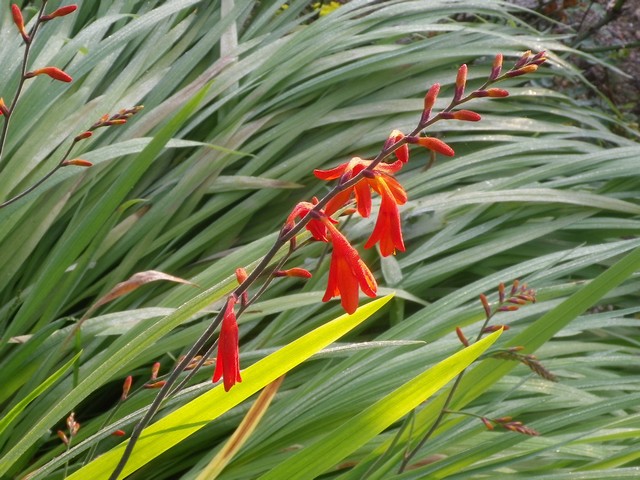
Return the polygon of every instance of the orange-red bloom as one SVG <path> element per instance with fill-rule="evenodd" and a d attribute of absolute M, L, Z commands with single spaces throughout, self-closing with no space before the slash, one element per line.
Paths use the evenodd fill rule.
<path fill-rule="evenodd" d="M 218 342 L 218 349 L 215 369 L 212 381 L 216 382 L 222 378 L 225 391 L 229 391 L 233 385 L 242 381 L 239 366 L 239 352 L 238 341 L 239 332 L 234 307 L 238 300 L 234 294 L 228 298 L 223 317 L 220 335 Z"/>
<path fill-rule="evenodd" d="M 345 311 L 350 314 L 354 313 L 358 306 L 360 288 L 366 296 L 376 297 L 377 284 L 371 272 L 359 256 L 358 252 L 327 218 L 325 222 L 333 247 L 327 288 L 322 301 L 326 302 L 336 296 L 341 296 L 341 303 Z"/>
<path fill-rule="evenodd" d="M 371 188 L 382 196 L 382 201 L 374 230 L 364 248 L 370 248 L 380 241 L 380 251 L 383 256 L 394 254 L 396 250 L 405 251 L 402 235 L 400 219 L 397 206 L 406 203 L 407 199 L 405 190 L 393 176 L 403 165 L 402 159 L 391 164 L 381 163 L 374 168 L 371 175 L 366 176 L 352 187 L 344 190 L 334 197 L 327 205 L 325 212 L 329 215 L 341 208 L 350 200 L 352 193 L 354 193 L 359 214 L 363 217 L 368 217 L 371 212 Z M 326 180 L 340 179 L 347 181 L 372 164 L 370 160 L 364 160 L 358 157 L 354 157 L 348 162 L 330 170 L 314 170 L 316 177 Z"/>
<path fill-rule="evenodd" d="M 407 198 L 404 190 L 392 177 L 386 178 L 377 175 L 373 180 L 373 187 L 381 196 L 381 205 L 373 232 L 365 244 L 365 248 L 372 248 L 376 243 L 380 242 L 380 252 L 382 256 L 387 256 L 395 254 L 396 250 L 405 251 L 401 227 L 400 217 L 398 209 L 398 205 L 406 203 Z"/>
<path fill-rule="evenodd" d="M 315 203 L 305 202 L 299 202 L 294 208 L 288 217 L 285 223 L 285 227 L 289 229 L 294 226 L 296 218 L 301 219 L 305 217 L 315 206 Z M 328 240 L 326 233 L 326 226 L 320 219 L 313 218 L 307 223 L 306 228 L 316 240 L 327 242 Z"/>
<path fill-rule="evenodd" d="M 394 153 L 397 159 L 403 163 L 407 163 L 409 159 L 409 149 L 406 143 L 399 147 Z M 405 136 L 401 131 L 397 130 L 393 130 L 384 145 L 385 150 L 397 142 L 403 139 Z"/>

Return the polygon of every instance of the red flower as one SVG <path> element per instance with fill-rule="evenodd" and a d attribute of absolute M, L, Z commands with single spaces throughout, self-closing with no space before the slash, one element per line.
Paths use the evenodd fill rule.
<path fill-rule="evenodd" d="M 327 288 L 322 301 L 325 302 L 336 296 L 340 296 L 342 305 L 345 311 L 350 314 L 354 313 L 358 306 L 360 288 L 368 297 L 376 297 L 377 285 L 374 277 L 355 249 L 348 241 L 327 218 L 325 222 L 333 247 Z"/>
<path fill-rule="evenodd" d="M 396 250 L 405 251 L 401 227 L 400 217 L 398 209 L 398 205 L 405 204 L 407 199 L 405 191 L 397 182 L 394 178 L 390 177 L 377 176 L 373 180 L 376 182 L 374 188 L 382 197 L 380 208 L 374 229 L 371 235 L 365 244 L 365 248 L 370 248 L 380 241 L 380 252 L 382 256 L 387 256 L 395 254 Z"/>
<path fill-rule="evenodd" d="M 296 218 L 302 219 L 304 217 L 314 208 L 317 202 L 314 198 L 314 203 L 302 202 L 298 203 L 288 217 L 285 223 L 285 226 L 290 229 L 294 226 Z M 317 240 L 328 242 L 328 239 L 326 235 L 326 226 L 321 220 L 314 218 L 307 223 L 306 228 L 312 235 Z"/>
<path fill-rule="evenodd" d="M 385 150 L 397 142 L 406 137 L 401 131 L 397 130 L 393 130 L 383 146 Z M 397 159 L 403 163 L 407 163 L 409 159 L 409 149 L 406 143 L 398 148 L 394 153 Z"/>
<path fill-rule="evenodd" d="M 365 177 L 353 186 L 341 192 L 328 203 L 325 212 L 329 215 L 346 204 L 354 192 L 358 211 L 362 217 L 369 217 L 371 210 L 371 188 L 382 196 L 382 200 L 374 231 L 364 247 L 369 248 L 379 242 L 381 254 L 387 256 L 395 253 L 396 249 L 401 251 L 405 250 L 402 236 L 400 219 L 397 206 L 406 203 L 407 199 L 406 192 L 393 176 L 403 165 L 401 159 L 391 164 L 380 163 L 373 170 L 371 176 Z M 314 174 L 319 178 L 326 180 L 341 179 L 348 180 L 369 166 L 371 161 L 355 157 L 348 162 L 330 170 L 315 170 Z"/>
<path fill-rule="evenodd" d="M 376 189 L 377 182 L 376 178 L 381 177 L 386 181 L 394 184 L 394 189 L 398 188 L 404 191 L 392 175 L 401 169 L 403 164 L 401 160 L 390 164 L 384 163 L 379 163 L 373 170 L 373 178 L 365 177 L 353 186 L 342 191 L 327 203 L 325 210 L 326 215 L 331 215 L 341 208 L 350 200 L 352 193 L 354 193 L 358 212 L 362 217 L 368 217 L 371 212 L 371 188 Z M 348 181 L 370 165 L 372 161 L 362 159 L 359 157 L 353 157 L 350 161 L 332 169 L 328 170 L 314 170 L 314 175 L 318 178 L 325 180 L 332 180 L 340 178 L 342 182 Z"/>
<path fill-rule="evenodd" d="M 233 385 L 242 381 L 239 366 L 239 357 L 238 340 L 239 332 L 234 307 L 238 300 L 235 295 L 231 295 L 227 301 L 224 314 L 219 338 L 216 365 L 212 381 L 217 382 L 222 377 L 225 391 L 229 391 Z"/>

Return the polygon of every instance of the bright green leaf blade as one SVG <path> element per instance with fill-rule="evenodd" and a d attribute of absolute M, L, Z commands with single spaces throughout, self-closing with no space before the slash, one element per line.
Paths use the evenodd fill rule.
<path fill-rule="evenodd" d="M 9 411 L 0 421 L 0 433 L 2 433 L 21 412 L 26 408 L 28 404 L 46 390 L 65 374 L 68 369 L 78 360 L 82 352 L 80 351 L 64 365 L 33 390 Z"/>
<path fill-rule="evenodd" d="M 224 392 L 222 384 L 155 423 L 143 431 L 133 454 L 124 470 L 122 478 L 146 464 L 164 452 L 258 391 L 262 388 L 298 365 L 311 356 L 336 340 L 361 323 L 390 300 L 393 295 L 388 295 L 361 307 L 352 315 L 344 315 L 314 330 L 246 369 L 242 371 L 243 382 L 236 385 L 228 392 Z M 106 478 L 115 467 L 126 445 L 124 442 L 67 478 L 71 480 L 77 480 L 89 478 Z"/>
<path fill-rule="evenodd" d="M 423 402 L 445 385 L 469 365 L 490 346 L 495 342 L 502 331 L 498 331 L 430 368 L 377 402 L 373 405 L 331 432 L 312 445 L 294 455 L 260 478 L 261 480 L 298 479 L 314 478 L 327 470 Z"/>

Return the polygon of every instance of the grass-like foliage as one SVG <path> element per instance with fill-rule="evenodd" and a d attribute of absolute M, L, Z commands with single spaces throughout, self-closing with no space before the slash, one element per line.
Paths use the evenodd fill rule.
<path fill-rule="evenodd" d="M 572 50 L 521 21 L 520 8 L 503 1 L 353 1 L 320 9 L 311 2 L 166 0 L 79 2 L 78 10 L 43 21 L 37 19 L 72 2 L 54 0 L 17 5 L 25 28 L 7 4 L 0 8 L 0 107 L 3 125 L 0 164 L 0 459 L 0 478 L 108 478 L 129 436 L 180 359 L 229 304 L 229 294 L 238 287 L 237 267 L 252 272 L 277 239 L 293 206 L 332 189 L 312 175 L 314 169 L 329 170 L 355 156 L 374 159 L 393 130 L 410 133 L 423 113 L 425 94 L 435 82 L 442 86 L 432 111 L 442 111 L 455 96 L 460 64 L 467 64 L 466 91 L 479 88 L 490 75 L 498 52 L 510 68 L 528 50 L 545 53 L 549 60 L 534 73 L 504 80 L 508 98 L 476 98 L 466 106 L 483 117 L 479 123 L 446 118 L 430 125 L 427 133 L 455 149 L 450 159 L 412 145 L 411 160 L 395 175 L 409 197 L 401 209 L 405 252 L 387 256 L 389 246 L 364 250 L 375 220 L 354 216 L 339 225 L 377 279 L 380 298 L 345 316 L 339 298 L 323 303 L 331 255 L 307 233 L 299 237 L 294 251 L 278 250 L 272 259 L 313 272 L 311 279 L 280 277 L 238 316 L 242 381 L 228 391 L 211 383 L 210 339 L 177 377 L 182 387 L 169 395 L 134 449 L 127 472 L 132 479 L 375 478 L 633 478 L 638 464 L 637 320 L 640 253 L 636 165 L 640 152 L 637 136 L 620 121 L 554 89 L 554 78 L 587 83 L 566 58 Z"/>

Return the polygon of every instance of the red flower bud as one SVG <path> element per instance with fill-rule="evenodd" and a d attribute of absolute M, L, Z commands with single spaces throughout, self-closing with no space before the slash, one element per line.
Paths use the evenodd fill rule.
<path fill-rule="evenodd" d="M 424 147 L 447 156 L 454 156 L 455 152 L 451 147 L 441 140 L 431 137 L 408 137 L 409 143 L 416 143 Z"/>
<path fill-rule="evenodd" d="M 94 134 L 90 131 L 86 131 L 79 134 L 74 138 L 74 142 L 77 142 L 84 139 L 91 137 Z"/>
<path fill-rule="evenodd" d="M 422 116 L 421 123 L 426 122 L 431 114 L 431 111 L 434 105 L 440 90 L 440 84 L 435 82 L 430 88 L 425 96 L 424 101 L 424 110 Z"/>
<path fill-rule="evenodd" d="M 57 435 L 64 444 L 67 445 L 69 444 L 69 441 L 67 437 L 63 431 L 59 430 L 57 431 Z"/>
<path fill-rule="evenodd" d="M 143 384 L 143 388 L 148 389 L 158 389 L 163 387 L 166 383 L 166 381 L 164 380 L 159 381 L 154 383 Z"/>
<path fill-rule="evenodd" d="M 492 97 L 505 97 L 509 95 L 509 93 L 507 90 L 499 88 L 491 88 L 486 90 L 487 94 L 487 96 Z"/>
<path fill-rule="evenodd" d="M 77 5 L 68 5 L 59 8 L 50 14 L 41 16 L 41 21 L 43 22 L 48 21 L 54 18 L 65 16 L 77 10 Z"/>
<path fill-rule="evenodd" d="M 286 270 L 279 270 L 273 273 L 275 277 L 285 277 L 285 276 L 289 277 L 310 278 L 313 276 L 308 270 L 301 268 L 293 268 Z"/>
<path fill-rule="evenodd" d="M 456 327 L 456 333 L 459 339 L 464 346 L 468 348 L 469 344 L 468 340 L 462 331 L 459 327 Z"/>
<path fill-rule="evenodd" d="M 456 79 L 456 86 L 453 100 L 456 102 L 460 100 L 463 96 L 467 78 L 467 65 L 463 64 L 459 68 Z"/>
<path fill-rule="evenodd" d="M 480 294 L 480 297 L 479 297 L 485 311 L 485 314 L 488 319 L 491 315 L 491 308 L 486 296 L 484 294 Z"/>
<path fill-rule="evenodd" d="M 498 53 L 495 58 L 493 64 L 491 73 L 489 77 L 490 80 L 494 80 L 499 76 L 501 72 L 503 59 L 503 55 L 500 53 Z"/>
<path fill-rule="evenodd" d="M 160 362 L 155 362 L 152 367 L 151 372 L 151 380 L 155 380 L 157 377 L 161 366 Z"/>
<path fill-rule="evenodd" d="M 131 375 L 130 375 L 128 376 L 127 376 L 123 384 L 121 399 L 121 401 L 125 401 L 127 397 L 131 388 L 133 379 Z"/>
<path fill-rule="evenodd" d="M 110 434 L 113 436 L 118 436 L 120 437 L 126 435 L 126 432 L 123 430 L 119 429 L 114 431 Z"/>
<path fill-rule="evenodd" d="M 65 82 L 72 82 L 72 77 L 67 74 L 67 73 L 56 67 L 46 67 L 41 69 L 35 70 L 31 72 L 27 72 L 24 77 L 25 79 L 32 78 L 39 75 L 45 74 L 53 79 Z"/>
<path fill-rule="evenodd" d="M 477 113 L 469 110 L 458 110 L 460 111 L 453 112 L 453 118 L 457 120 L 470 121 L 479 121 L 481 120 L 481 116 Z"/>
<path fill-rule="evenodd" d="M 504 331 L 509 330 L 510 327 L 507 325 L 490 325 L 492 326 L 485 327 L 482 332 L 483 333 L 492 333 L 497 331 L 501 329 Z"/>
<path fill-rule="evenodd" d="M 527 63 L 531 55 L 531 51 L 529 50 L 523 53 L 523 54 L 513 67 L 517 69 L 521 67 Z"/>
<path fill-rule="evenodd" d="M 534 64 L 530 64 L 521 68 L 507 72 L 506 76 L 510 78 L 520 76 L 525 74 L 532 73 L 536 71 L 538 67 L 538 65 Z"/>
<path fill-rule="evenodd" d="M 25 29 L 24 20 L 20 8 L 15 4 L 11 4 L 11 11 L 13 20 L 25 42 L 28 43 L 30 39 Z"/>
<path fill-rule="evenodd" d="M 62 162 L 61 166 L 72 166 L 89 167 L 93 166 L 93 163 L 83 159 L 71 159 L 73 160 L 69 160 Z"/>
<path fill-rule="evenodd" d="M 3 98 L 0 97 L 0 114 L 7 116 L 8 116 L 10 112 L 9 111 L 4 102 Z"/>

